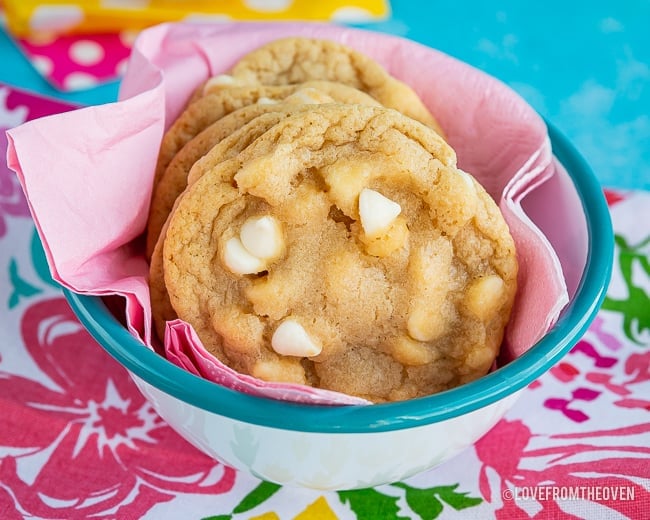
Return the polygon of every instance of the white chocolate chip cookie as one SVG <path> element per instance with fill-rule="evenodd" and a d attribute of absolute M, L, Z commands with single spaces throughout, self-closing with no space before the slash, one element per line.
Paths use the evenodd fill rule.
<path fill-rule="evenodd" d="M 154 190 L 175 154 L 193 138 L 212 123 L 235 110 L 261 101 L 263 105 L 281 101 L 295 93 L 312 88 L 312 100 L 318 97 L 313 92 L 318 92 L 320 96 L 328 96 L 343 103 L 367 103 L 368 95 L 348 85 L 335 82 L 314 80 L 296 84 L 272 86 L 268 85 L 241 83 L 236 82 L 227 87 L 223 85 L 215 91 L 208 91 L 205 95 L 194 98 L 167 130 L 162 140 L 153 181 Z M 310 97 L 302 92 L 297 102 L 302 103 Z"/>
<path fill-rule="evenodd" d="M 338 391 L 377 401 L 407 399 L 447 389 L 486 374 L 496 357 L 515 296 L 517 268 L 514 244 L 496 204 L 472 177 L 457 169 L 454 150 L 433 130 L 391 109 L 357 105 L 325 104 L 280 119 L 236 153 L 204 162 L 201 172 L 178 199 L 159 244 L 161 269 L 171 306 L 178 316 L 192 325 L 206 348 L 233 369 L 270 381 L 290 381 Z"/>
<path fill-rule="evenodd" d="M 332 81 L 352 86 L 369 94 L 383 105 L 397 110 L 429 126 L 443 136 L 443 131 L 434 117 L 411 88 L 391 75 L 377 62 L 366 55 L 343 44 L 334 41 L 300 37 L 289 37 L 273 41 L 243 56 L 226 75 L 221 74 L 209 80 L 203 87 L 204 94 L 222 89 L 224 84 L 246 84 L 285 85 L 317 80 Z"/>
<path fill-rule="evenodd" d="M 146 255 L 150 258 L 163 226 L 176 199 L 186 186 L 191 166 L 222 140 L 256 117 L 269 112 L 289 112 L 316 104 L 337 102 L 341 103 L 379 105 L 377 101 L 368 95 L 350 86 L 319 81 L 285 87 L 252 88 L 248 87 L 230 88 L 202 99 L 186 109 L 172 126 L 163 139 L 148 217 Z M 259 95 L 265 93 L 274 98 Z"/>

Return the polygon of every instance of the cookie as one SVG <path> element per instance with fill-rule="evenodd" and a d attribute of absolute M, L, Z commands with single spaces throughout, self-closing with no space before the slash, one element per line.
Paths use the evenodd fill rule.
<path fill-rule="evenodd" d="M 178 182 L 184 186 L 179 193 L 174 193 L 174 198 L 160 229 L 150 257 L 150 265 L 149 284 L 151 297 L 153 325 L 159 339 L 164 338 L 165 322 L 177 319 L 177 315 L 169 300 L 164 278 L 162 256 L 163 248 L 169 217 L 173 212 L 189 181 L 189 172 L 185 172 L 184 178 Z M 258 113 L 251 121 L 221 140 L 209 150 L 208 155 L 197 162 L 193 177 L 197 180 L 204 173 L 219 163 L 234 157 L 256 138 L 278 122 L 283 117 L 289 116 L 292 112 L 272 112 L 265 114 Z M 255 107 L 251 106 L 239 110 L 249 112 Z M 233 173 L 225 177 L 228 181 L 232 179 Z M 232 116 L 238 118 L 239 114 L 233 112 Z M 153 236 L 153 232 L 149 231 L 148 237 Z M 295 107 L 294 111 L 299 111 L 300 107 Z M 160 212 L 157 216 L 162 217 Z"/>
<path fill-rule="evenodd" d="M 218 118 L 191 139 L 175 154 L 154 186 L 149 212 L 146 237 L 146 256 L 150 258 L 163 225 L 177 197 L 185 188 L 189 171 L 193 164 L 209 151 L 214 145 L 257 116 L 272 111 L 290 111 L 301 105 L 330 102 L 355 103 L 374 105 L 379 103 L 368 95 L 349 86 L 316 82 L 300 88 L 280 100 L 262 97 L 258 98 L 256 102 L 221 116 L 224 110 L 218 105 L 209 104 L 220 107 L 212 114 Z M 207 122 L 210 112 L 204 111 L 205 120 L 186 132 L 186 137 Z M 315 84 L 319 87 L 309 86 Z M 329 92 L 325 94 L 322 89 Z"/>
<path fill-rule="evenodd" d="M 356 105 L 324 105 L 281 119 L 235 156 L 218 162 L 185 190 L 171 215 L 161 244 L 164 281 L 174 313 L 192 325 L 206 348 L 233 369 L 269 381 L 288 381 L 334 390 L 376 401 L 405 399 L 434 393 L 480 377 L 490 369 L 499 348 L 516 291 L 517 264 L 514 244 L 496 203 L 472 177 L 457 168 L 454 150 L 433 130 L 391 109 Z"/>
<path fill-rule="evenodd" d="M 164 186 L 162 180 L 158 188 L 167 188 L 164 193 L 173 199 L 167 212 L 151 254 L 149 284 L 150 288 L 154 328 L 159 338 L 164 338 L 165 322 L 178 318 L 168 296 L 164 278 L 162 260 L 162 249 L 166 233 L 168 219 L 188 184 L 192 184 L 206 173 L 220 163 L 234 158 L 256 139 L 283 119 L 307 110 L 313 110 L 315 105 L 299 105 L 284 104 L 272 106 L 273 111 L 263 112 L 268 105 L 251 105 L 238 110 L 218 121 L 214 125 L 233 129 L 228 136 L 223 137 L 213 147 L 191 166 L 190 171 L 178 176 L 176 186 Z M 224 176 L 218 182 L 231 182 L 235 171 L 225 170 Z M 233 128 L 250 117 L 250 121 L 235 129 Z M 171 192 L 172 189 L 181 191 Z M 159 219 L 163 215 L 158 213 Z"/>
<path fill-rule="evenodd" d="M 223 137 L 192 165 L 189 172 L 185 172 L 177 177 L 178 185 L 166 187 L 165 193 L 169 195 L 169 190 L 183 187 L 180 192 L 171 193 L 174 199 L 159 233 L 150 258 L 150 275 L 149 279 L 154 327 L 159 339 L 164 337 L 165 322 L 178 318 L 170 302 L 165 285 L 162 264 L 162 247 L 166 232 L 167 222 L 185 188 L 220 163 L 235 157 L 259 136 L 283 119 L 306 110 L 314 109 L 313 105 L 284 103 L 275 105 L 251 105 L 238 110 L 219 120 L 213 126 L 219 128 L 224 126 L 231 131 L 227 136 Z M 222 181 L 231 182 L 234 172 L 228 172 Z M 173 163 L 191 143 L 175 156 Z M 164 187 L 162 180 L 158 188 Z M 246 124 L 242 123 L 247 119 L 251 119 Z"/>
<path fill-rule="evenodd" d="M 312 88 L 339 101 L 348 103 L 363 102 L 366 98 L 362 93 L 337 83 L 326 81 L 311 81 L 298 84 L 274 86 L 263 85 L 241 86 L 220 89 L 214 93 L 209 93 L 193 102 L 187 106 L 166 132 L 162 140 L 153 180 L 154 190 L 165 170 L 176 153 L 195 136 L 212 123 L 227 114 L 244 106 L 256 103 L 261 99 L 265 102 L 279 101 L 301 89 Z"/>
<path fill-rule="evenodd" d="M 301 37 L 290 37 L 273 41 L 243 56 L 226 75 L 218 75 L 204 85 L 203 92 L 218 91 L 225 86 L 245 84 L 286 85 L 315 80 L 326 80 L 350 85 L 369 94 L 383 105 L 397 110 L 423 123 L 437 131 L 440 135 L 444 135 L 443 130 L 412 88 L 389 74 L 379 63 L 367 56 L 343 44 L 332 41 Z"/>

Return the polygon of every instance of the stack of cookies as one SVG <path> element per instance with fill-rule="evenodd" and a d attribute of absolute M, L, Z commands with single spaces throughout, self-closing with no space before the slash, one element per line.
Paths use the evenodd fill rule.
<path fill-rule="evenodd" d="M 192 326 L 206 349 L 226 365 L 263 380 L 303 384 L 350 394 L 376 402 L 409 399 L 438 392 L 478 378 L 490 369 L 498 352 L 514 300 L 516 288 L 517 262 L 513 240 L 497 205 L 473 177 L 457 168 L 455 152 L 443 139 L 440 127 L 412 89 L 387 73 L 377 62 L 337 42 L 289 37 L 269 43 L 243 57 L 230 71 L 204 82 L 163 138 L 155 178 L 147 235 L 153 319 L 158 335 L 163 338 L 166 321 L 180 317 Z"/>

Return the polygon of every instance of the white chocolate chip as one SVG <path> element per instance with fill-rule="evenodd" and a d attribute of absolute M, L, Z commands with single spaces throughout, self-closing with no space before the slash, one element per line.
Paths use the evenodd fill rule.
<path fill-rule="evenodd" d="M 312 357 L 317 355 L 322 351 L 322 347 L 314 342 L 302 326 L 296 321 L 292 319 L 285 319 L 276 329 L 271 340 L 271 345 L 274 351 L 281 355 L 305 357 Z"/>
<path fill-rule="evenodd" d="M 430 363 L 436 359 L 439 355 L 437 350 L 432 348 L 424 343 L 405 336 L 399 336 L 391 343 L 391 354 L 396 360 L 405 365 L 414 366 L 420 366 Z"/>
<path fill-rule="evenodd" d="M 278 104 L 278 101 L 265 96 L 263 96 L 259 98 L 258 97 L 257 104 L 263 105 L 267 105 Z"/>
<path fill-rule="evenodd" d="M 380 193 L 371 189 L 364 188 L 359 195 L 359 213 L 362 226 L 366 235 L 373 236 L 389 228 L 401 211 L 401 206 L 397 203 L 386 197 Z"/>
<path fill-rule="evenodd" d="M 433 308 L 429 308 L 422 305 L 418 305 L 413 308 L 409 315 L 407 323 L 407 330 L 410 337 L 416 340 L 423 342 L 433 341 L 442 335 L 445 331 L 445 322 L 443 316 Z"/>
<path fill-rule="evenodd" d="M 314 88 L 309 87 L 298 90 L 285 98 L 285 102 L 291 104 L 320 104 L 334 101 L 331 97 Z"/>
<path fill-rule="evenodd" d="M 482 277 L 472 282 L 468 288 L 466 296 L 466 304 L 470 311 L 481 320 L 487 320 L 497 311 L 501 303 L 505 288 L 504 281 L 497 275 L 493 274 Z"/>
<path fill-rule="evenodd" d="M 457 167 L 457 172 L 460 174 L 464 181 L 471 190 L 475 191 L 475 186 L 471 175 L 464 171 L 458 168 Z"/>
<path fill-rule="evenodd" d="M 223 87 L 230 87 L 235 86 L 241 83 L 237 79 L 230 75 L 225 74 L 221 74 L 210 78 L 205 84 L 203 88 L 203 93 L 205 94 L 216 88 Z"/>
<path fill-rule="evenodd" d="M 360 241 L 365 245 L 365 250 L 369 255 L 377 257 L 385 257 L 403 247 L 407 240 L 409 235 L 409 230 L 404 217 L 398 216 L 393 223 L 390 228 L 373 236 L 368 236 L 362 233 L 359 237 Z"/>
<path fill-rule="evenodd" d="M 276 219 L 271 216 L 249 217 L 241 227 L 240 234 L 240 238 L 241 242 L 248 252 L 257 257 L 265 260 L 274 258 L 280 255 L 283 247 L 282 229 Z"/>
<path fill-rule="evenodd" d="M 208 82 L 209 85 L 233 85 L 239 82 L 232 76 L 227 74 L 220 74 L 209 79 Z"/>
<path fill-rule="evenodd" d="M 222 259 L 227 268 L 232 272 L 236 274 L 252 274 L 257 273 L 266 269 L 266 265 L 264 261 L 256 256 L 252 255 L 244 246 L 239 238 L 233 237 L 225 242 L 222 255 Z"/>

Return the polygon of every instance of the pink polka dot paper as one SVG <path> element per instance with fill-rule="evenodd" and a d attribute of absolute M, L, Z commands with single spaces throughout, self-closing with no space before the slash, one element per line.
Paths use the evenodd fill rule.
<path fill-rule="evenodd" d="M 62 36 L 47 40 L 41 39 L 19 39 L 18 43 L 25 55 L 37 70 L 56 88 L 63 91 L 74 91 L 86 89 L 119 78 L 131 50 L 131 39 L 125 34 L 105 34 Z"/>

